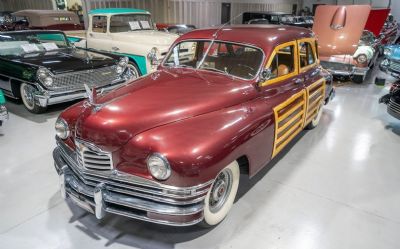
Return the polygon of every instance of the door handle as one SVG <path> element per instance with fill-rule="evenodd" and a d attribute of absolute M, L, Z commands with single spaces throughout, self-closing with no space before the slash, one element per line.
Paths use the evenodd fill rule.
<path fill-rule="evenodd" d="M 316 70 L 311 73 L 312 78 L 313 77 L 320 73 L 321 69 L 319 68 L 316 69 Z"/>
<path fill-rule="evenodd" d="M 117 51 L 120 49 L 117 47 L 112 47 L 112 50 Z"/>
<path fill-rule="evenodd" d="M 89 33 L 89 36 L 92 37 L 93 37 L 93 33 Z"/>
<path fill-rule="evenodd" d="M 298 79 L 295 79 L 294 83 L 296 84 L 300 84 L 304 82 L 305 81 L 301 78 L 296 78 Z"/>

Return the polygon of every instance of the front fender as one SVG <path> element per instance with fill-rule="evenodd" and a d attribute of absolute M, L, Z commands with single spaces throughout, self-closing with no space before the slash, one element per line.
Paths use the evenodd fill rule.
<path fill-rule="evenodd" d="M 181 187 L 192 186 L 203 183 L 215 178 L 218 172 L 231 162 L 244 155 L 248 158 L 250 166 L 250 174 L 254 173 L 260 166 L 265 164 L 271 157 L 273 138 L 273 114 L 262 99 L 257 99 L 250 102 L 173 123 L 146 131 L 134 137 L 117 153 L 120 160 L 117 170 L 151 179 L 153 179 L 147 170 L 146 159 L 151 153 L 157 152 L 166 156 L 173 170 L 171 177 L 164 182 L 167 184 Z"/>

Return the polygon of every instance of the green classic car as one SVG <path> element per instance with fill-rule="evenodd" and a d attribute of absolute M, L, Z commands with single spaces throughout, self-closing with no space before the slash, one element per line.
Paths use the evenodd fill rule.
<path fill-rule="evenodd" d="M 8 112 L 5 106 L 5 98 L 3 93 L 1 89 L 0 92 L 0 126 L 2 125 L 3 121 L 7 120 L 8 118 Z"/>

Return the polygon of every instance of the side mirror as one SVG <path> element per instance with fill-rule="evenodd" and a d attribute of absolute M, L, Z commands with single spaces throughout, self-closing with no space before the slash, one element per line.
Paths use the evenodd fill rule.
<path fill-rule="evenodd" d="M 263 69 L 260 74 L 259 77 L 259 83 L 260 83 L 264 82 L 268 80 L 272 77 L 272 73 L 270 68 L 266 68 L 268 69 Z"/>

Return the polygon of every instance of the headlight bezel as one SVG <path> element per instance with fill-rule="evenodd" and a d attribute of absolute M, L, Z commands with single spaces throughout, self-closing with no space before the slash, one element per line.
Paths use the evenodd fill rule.
<path fill-rule="evenodd" d="M 367 62 L 368 60 L 368 58 L 366 54 L 361 54 L 359 55 L 358 55 L 356 59 L 358 63 L 363 64 Z"/>
<path fill-rule="evenodd" d="M 36 72 L 37 79 L 45 86 L 47 87 L 51 87 L 53 84 L 53 75 L 50 70 L 44 67 L 39 67 L 37 71 Z"/>
<path fill-rule="evenodd" d="M 153 153 L 147 157 L 146 161 L 147 167 L 150 173 L 155 179 L 163 181 L 168 179 L 171 175 L 172 172 L 171 167 L 166 157 L 160 153 Z M 156 163 L 156 159 L 157 160 L 159 164 L 161 161 L 163 169 L 161 170 L 164 172 L 161 172 L 154 167 L 158 167 L 153 164 Z"/>
<path fill-rule="evenodd" d="M 119 75 L 123 73 L 127 67 L 129 61 L 128 57 L 121 57 L 116 65 L 116 69 L 115 69 L 117 74 L 119 74 Z"/>
<path fill-rule="evenodd" d="M 384 48 L 384 55 L 386 56 L 390 56 L 391 52 L 391 49 L 389 48 Z"/>
<path fill-rule="evenodd" d="M 59 117 L 56 122 L 55 124 L 56 136 L 63 140 L 67 139 L 70 135 L 70 130 L 68 124 L 63 118 Z"/>

